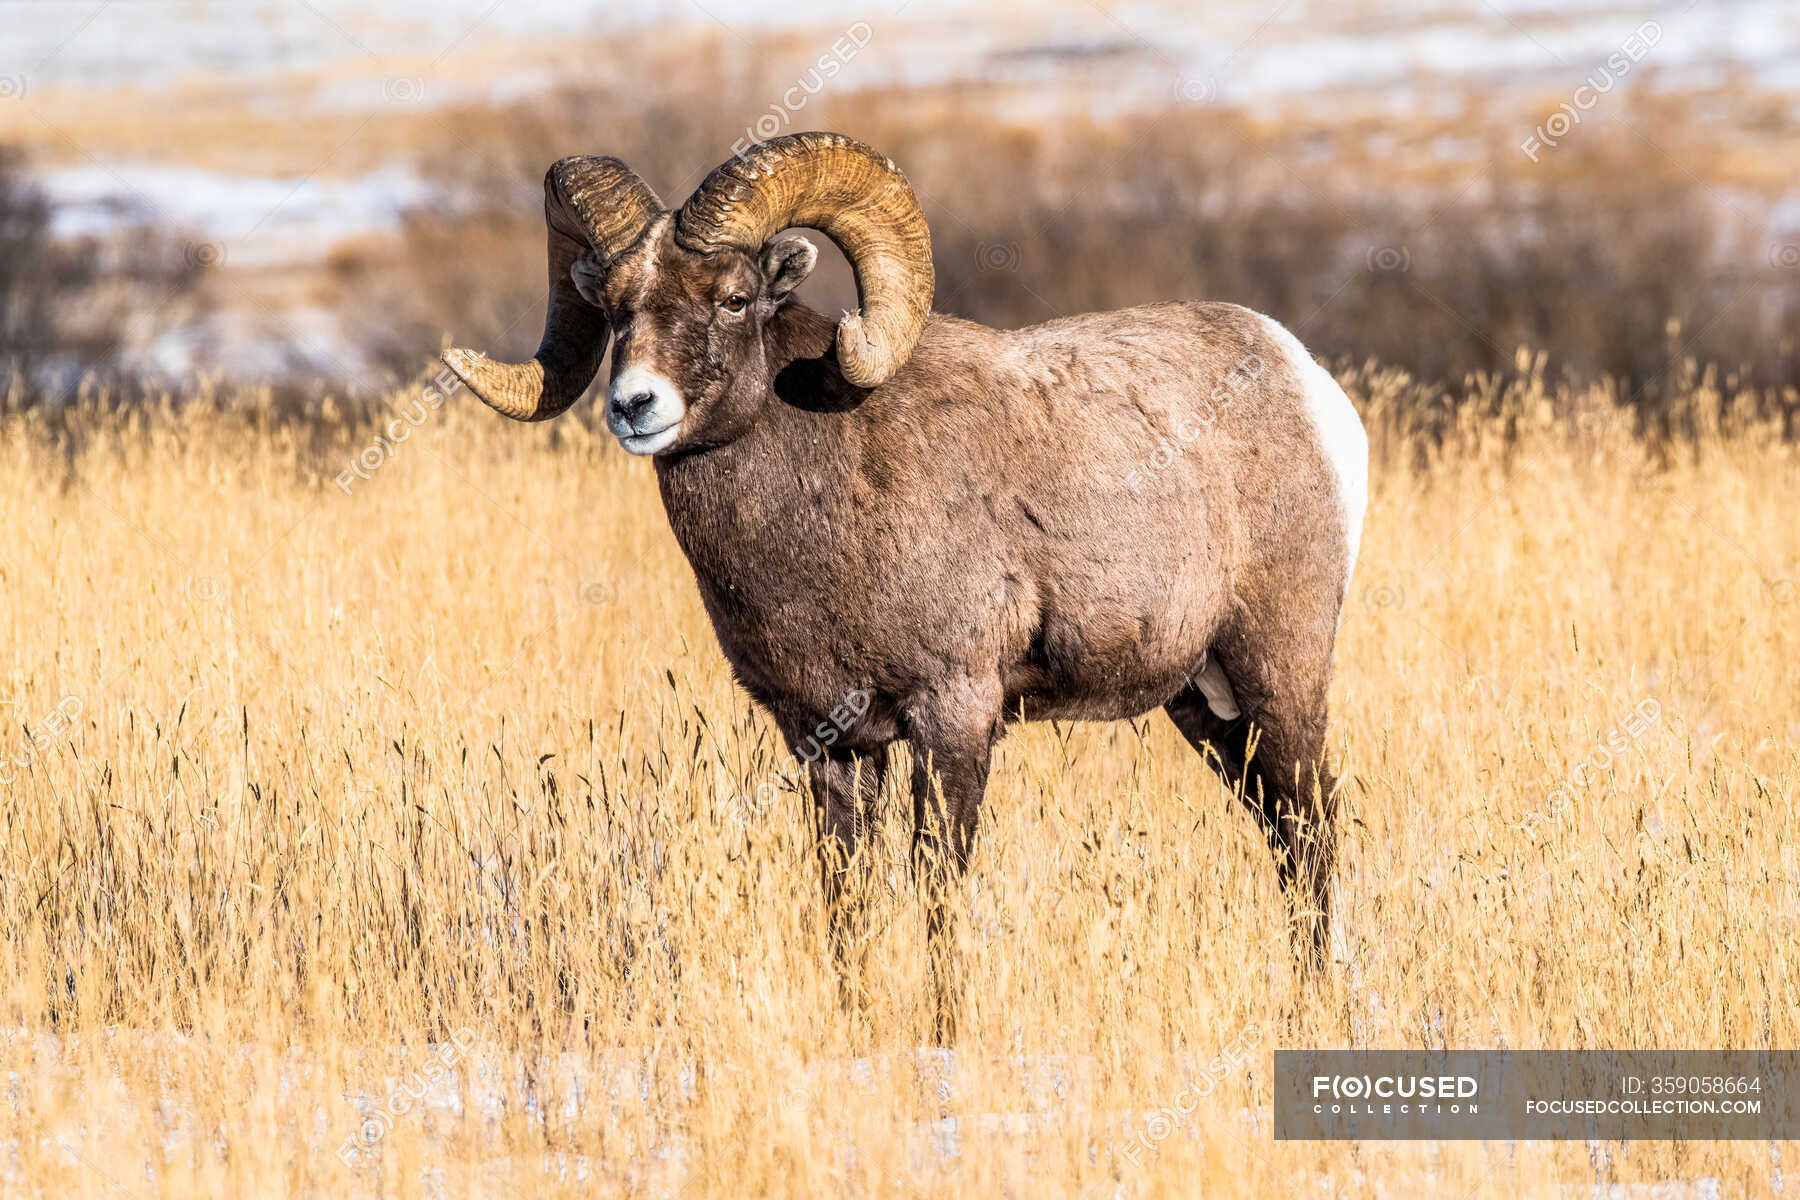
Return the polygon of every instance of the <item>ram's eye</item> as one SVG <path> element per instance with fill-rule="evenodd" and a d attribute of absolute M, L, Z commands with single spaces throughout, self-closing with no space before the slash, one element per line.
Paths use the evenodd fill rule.
<path fill-rule="evenodd" d="M 727 312 L 733 314 L 742 313 L 749 304 L 749 298 L 742 293 L 732 293 L 722 302 L 721 307 Z"/>

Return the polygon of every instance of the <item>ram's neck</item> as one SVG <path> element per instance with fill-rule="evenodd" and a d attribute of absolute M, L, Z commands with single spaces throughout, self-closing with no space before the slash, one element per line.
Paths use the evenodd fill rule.
<path fill-rule="evenodd" d="M 769 324 L 766 342 L 771 381 L 746 432 L 724 445 L 655 460 L 669 522 L 704 586 L 741 587 L 759 566 L 792 554 L 793 544 L 819 540 L 846 526 L 835 517 L 840 507 L 850 504 L 862 424 L 854 410 L 871 394 L 844 382 L 832 354 L 836 323 L 817 312 L 792 302 Z"/>

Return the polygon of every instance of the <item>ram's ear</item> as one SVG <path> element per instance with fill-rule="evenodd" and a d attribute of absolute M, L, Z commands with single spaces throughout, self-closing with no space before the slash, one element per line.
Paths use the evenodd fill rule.
<path fill-rule="evenodd" d="M 605 280 L 605 270 L 598 256 L 591 252 L 582 254 L 572 265 L 570 272 L 572 281 L 579 295 L 592 307 L 605 308 L 604 286 Z"/>
<path fill-rule="evenodd" d="M 770 240 L 763 250 L 761 265 L 769 298 L 778 301 L 783 300 L 808 277 L 816 264 L 818 253 L 817 247 L 803 235 L 789 232 Z"/>

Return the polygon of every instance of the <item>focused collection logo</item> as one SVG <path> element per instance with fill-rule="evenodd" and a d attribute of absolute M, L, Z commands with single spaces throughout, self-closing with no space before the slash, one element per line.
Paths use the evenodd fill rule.
<path fill-rule="evenodd" d="M 1313 1075 L 1311 1085 L 1315 1113 L 1337 1115 L 1394 1115 L 1478 1113 L 1479 1080 L 1469 1075 L 1354 1075 Z"/>

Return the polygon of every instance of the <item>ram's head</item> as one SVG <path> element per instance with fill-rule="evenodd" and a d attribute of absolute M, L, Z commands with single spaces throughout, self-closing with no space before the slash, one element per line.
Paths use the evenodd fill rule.
<path fill-rule="evenodd" d="M 839 245 L 855 272 L 861 310 L 845 314 L 837 329 L 836 358 L 844 378 L 858 387 L 875 388 L 903 365 L 923 329 L 934 289 L 928 231 L 910 187 L 894 164 L 863 144 L 834 133 L 798 133 L 760 144 L 716 168 L 677 212 L 667 212 L 639 177 L 616 158 L 565 158 L 551 167 L 545 182 L 550 292 L 544 336 L 533 359 L 508 365 L 460 348 L 445 352 L 445 362 L 488 405 L 518 420 L 543 420 L 567 410 L 591 384 L 605 353 L 609 329 L 617 334 L 605 420 L 627 451 L 656 454 L 718 432 L 745 414 L 732 410 L 766 387 L 765 327 L 814 265 L 818 251 L 791 227 L 817 228 Z"/>

